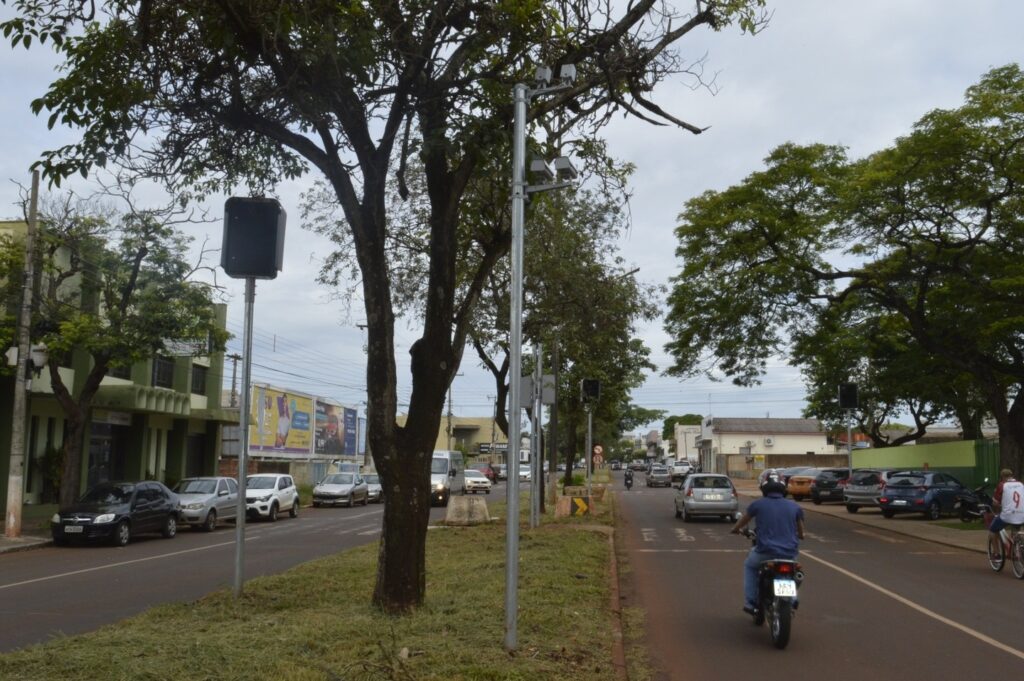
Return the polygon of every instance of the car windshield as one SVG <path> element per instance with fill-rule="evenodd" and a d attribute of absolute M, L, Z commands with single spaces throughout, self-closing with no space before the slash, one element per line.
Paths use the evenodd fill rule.
<path fill-rule="evenodd" d="M 655 474 L 664 474 L 668 472 L 666 468 L 661 466 L 656 466 L 652 467 L 652 473 Z"/>
<path fill-rule="evenodd" d="M 321 484 L 343 485 L 352 484 L 354 475 L 350 473 L 339 473 L 326 476 L 323 480 Z"/>
<path fill-rule="evenodd" d="M 180 481 L 174 488 L 175 492 L 181 494 L 211 494 L 215 493 L 217 485 L 217 480 L 199 479 L 186 479 Z"/>
<path fill-rule="evenodd" d="M 442 474 L 447 473 L 448 469 L 448 460 L 441 458 L 433 458 L 431 466 L 431 474 Z"/>
<path fill-rule="evenodd" d="M 860 484 L 864 485 L 877 484 L 879 481 L 879 474 L 873 471 L 862 471 L 860 472 L 855 472 L 852 478 L 852 482 L 855 484 Z"/>
<path fill-rule="evenodd" d="M 81 502 L 88 503 L 116 504 L 127 503 L 130 499 L 134 490 L 134 485 L 119 485 L 104 483 L 95 486 L 86 492 L 80 499 Z"/>
<path fill-rule="evenodd" d="M 727 478 L 721 477 L 698 477 L 692 481 L 692 487 L 698 489 L 731 489 L 731 483 Z"/>
<path fill-rule="evenodd" d="M 247 478 L 247 489 L 271 489 L 275 488 L 277 479 L 274 477 L 261 477 L 253 476 Z"/>
<path fill-rule="evenodd" d="M 486 476 L 482 473 L 476 470 L 467 470 L 464 477 L 469 478 L 486 479 Z"/>
<path fill-rule="evenodd" d="M 902 475 L 890 477 L 888 484 L 894 486 L 922 486 L 926 484 L 926 480 L 924 476 L 914 475 Z"/>
<path fill-rule="evenodd" d="M 364 480 L 369 484 L 380 484 L 379 475 L 365 475 Z"/>

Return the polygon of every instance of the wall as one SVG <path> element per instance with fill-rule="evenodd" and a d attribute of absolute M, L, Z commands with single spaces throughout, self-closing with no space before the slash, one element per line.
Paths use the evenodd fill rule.
<path fill-rule="evenodd" d="M 854 450 L 854 467 L 906 468 L 911 469 L 928 469 L 939 470 L 952 475 L 965 485 L 972 487 L 982 484 L 987 474 L 977 466 L 976 441 L 962 441 L 861 450 Z M 990 488 L 994 487 L 994 476 L 990 480 Z"/>

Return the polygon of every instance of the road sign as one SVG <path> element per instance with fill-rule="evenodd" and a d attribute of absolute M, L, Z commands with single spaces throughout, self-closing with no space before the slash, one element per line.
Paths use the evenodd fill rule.
<path fill-rule="evenodd" d="M 589 515 L 589 511 L 590 497 L 572 497 L 572 502 L 570 515 L 575 516 Z"/>

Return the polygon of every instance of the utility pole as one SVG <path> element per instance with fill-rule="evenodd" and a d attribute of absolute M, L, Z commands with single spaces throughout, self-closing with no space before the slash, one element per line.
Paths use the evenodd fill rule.
<path fill-rule="evenodd" d="M 230 401 L 229 406 L 234 407 L 238 406 L 238 401 L 236 389 L 236 384 L 237 364 L 242 358 L 242 356 L 236 353 L 227 356 L 227 358 L 232 360 L 233 362 L 231 385 Z"/>
<path fill-rule="evenodd" d="M 534 347 L 533 392 L 531 398 L 531 450 L 530 519 L 530 528 L 536 528 L 539 524 L 541 484 L 543 475 L 542 454 L 540 446 L 540 435 L 539 431 L 541 404 L 541 384 L 542 380 L 541 361 L 541 347 L 538 342 Z"/>
<path fill-rule="evenodd" d="M 551 507 L 555 508 L 557 502 L 556 498 L 557 490 L 557 437 L 558 409 L 559 361 L 558 339 L 556 335 L 553 345 L 552 356 L 553 371 L 554 397 L 553 403 L 550 407 L 550 435 L 550 450 L 548 483 L 549 489 L 547 495 Z"/>
<path fill-rule="evenodd" d="M 18 322 L 18 353 L 14 386 L 14 402 L 12 412 L 12 431 L 10 449 L 10 462 L 6 503 L 5 526 L 5 536 L 12 538 L 21 536 L 25 457 L 25 424 L 29 389 L 28 366 L 30 347 L 30 327 L 31 321 L 34 254 L 34 242 L 36 229 L 39 179 L 39 171 L 33 171 L 26 236 L 21 309 Z"/>

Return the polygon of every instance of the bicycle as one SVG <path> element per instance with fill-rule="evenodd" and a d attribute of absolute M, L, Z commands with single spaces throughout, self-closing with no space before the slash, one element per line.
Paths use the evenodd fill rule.
<path fill-rule="evenodd" d="M 989 565 L 993 571 L 998 572 L 1002 570 L 1005 564 L 1007 555 L 1011 558 L 1012 569 L 1014 576 L 1018 579 L 1024 579 L 1024 525 L 1007 525 L 1000 530 L 997 546 L 993 547 L 990 536 L 987 542 L 987 550 Z M 990 510 L 984 515 L 986 528 L 990 527 L 991 523 L 995 516 Z"/>

